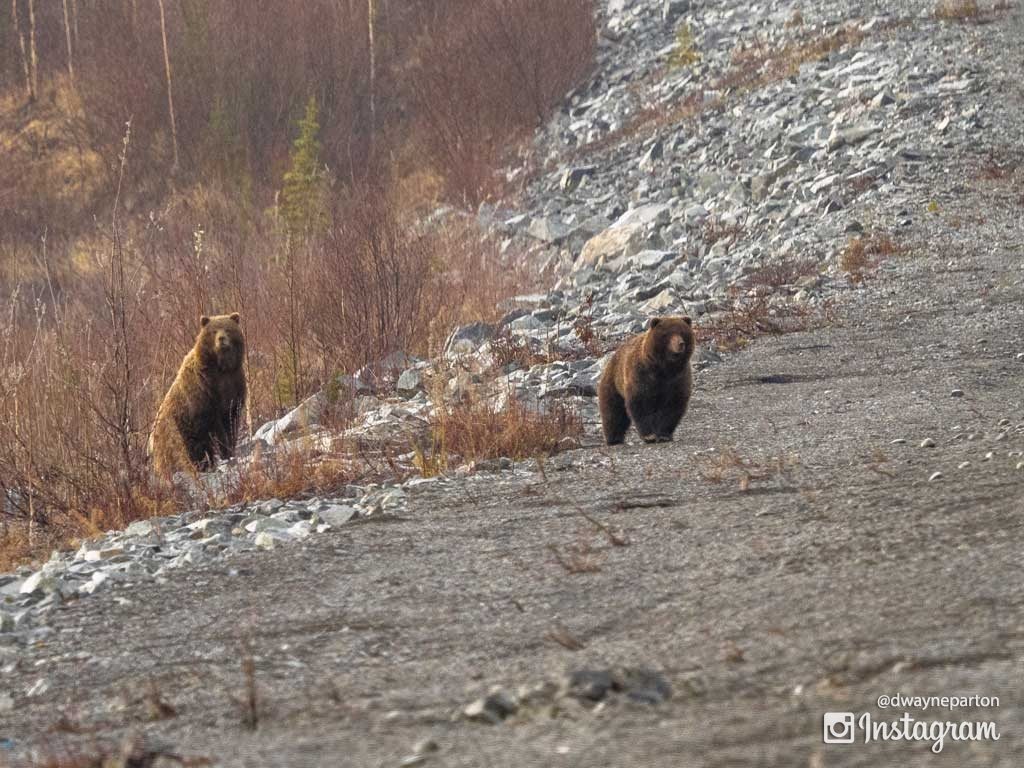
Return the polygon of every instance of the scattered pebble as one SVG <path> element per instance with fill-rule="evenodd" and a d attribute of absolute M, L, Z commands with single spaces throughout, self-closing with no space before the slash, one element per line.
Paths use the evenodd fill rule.
<path fill-rule="evenodd" d="M 929 477 L 929 481 L 935 481 L 943 478 L 943 473 L 940 471 L 936 471 Z"/>
<path fill-rule="evenodd" d="M 929 448 L 936 447 L 936 441 L 931 438 L 925 438 L 920 444 L 920 448 Z"/>
<path fill-rule="evenodd" d="M 963 390 L 959 389 L 955 389 L 951 391 L 951 397 L 955 398 L 959 398 L 964 396 Z"/>

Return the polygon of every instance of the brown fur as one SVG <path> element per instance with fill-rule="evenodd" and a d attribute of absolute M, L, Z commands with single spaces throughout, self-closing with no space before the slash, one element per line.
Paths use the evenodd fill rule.
<path fill-rule="evenodd" d="M 149 448 L 156 472 L 166 478 L 181 470 L 193 473 L 210 468 L 220 458 L 229 459 L 234 453 L 238 428 L 246 398 L 246 382 L 243 365 L 245 346 L 244 337 L 237 314 L 200 318 L 200 329 L 193 348 L 185 357 L 176 377 L 159 408 L 150 439 Z"/>
<path fill-rule="evenodd" d="M 640 436 L 646 442 L 670 441 L 676 428 L 686 411 L 692 391 L 692 375 L 690 361 L 696 343 L 690 317 L 663 317 L 650 319 L 646 332 L 631 337 L 613 354 L 602 375 L 598 388 L 599 405 L 605 439 L 608 445 L 621 444 L 631 423 L 635 425 Z"/>

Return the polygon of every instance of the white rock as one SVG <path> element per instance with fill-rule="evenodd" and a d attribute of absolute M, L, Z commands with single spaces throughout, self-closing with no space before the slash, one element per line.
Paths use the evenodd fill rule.
<path fill-rule="evenodd" d="M 333 505 L 316 513 L 323 522 L 332 527 L 339 527 L 347 523 L 356 515 L 356 510 L 352 507 L 345 505 Z"/>
<path fill-rule="evenodd" d="M 654 225 L 667 223 L 670 209 L 665 204 L 652 204 L 643 205 L 626 212 L 608 228 L 592 238 L 585 244 L 579 257 L 573 266 L 574 271 L 622 256 L 637 253 L 643 249 L 645 231 Z"/>
<path fill-rule="evenodd" d="M 45 572 L 45 570 L 41 570 L 34 573 L 23 582 L 20 588 L 21 594 L 33 594 L 37 592 L 49 593 L 55 591 L 59 586 L 59 579 L 52 575 Z"/>

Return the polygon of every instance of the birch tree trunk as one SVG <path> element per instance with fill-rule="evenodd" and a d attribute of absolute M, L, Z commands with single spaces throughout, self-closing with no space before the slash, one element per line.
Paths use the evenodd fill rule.
<path fill-rule="evenodd" d="M 34 0 L 28 0 L 30 33 L 29 37 L 30 59 L 33 101 L 38 95 L 38 64 L 36 44 L 36 31 L 34 7 Z"/>
<path fill-rule="evenodd" d="M 67 50 L 67 66 L 71 85 L 73 89 L 75 84 L 75 79 L 73 63 L 72 36 L 68 4 L 68 0 L 63 0 L 63 13 Z"/>
<path fill-rule="evenodd" d="M 165 66 L 170 126 L 172 138 L 173 156 L 172 175 L 178 171 L 179 161 L 177 135 L 172 90 L 172 76 L 166 27 L 164 0 L 158 0 Z"/>
<path fill-rule="evenodd" d="M 24 36 L 20 28 L 18 17 L 17 0 L 12 0 L 12 23 L 14 28 L 14 32 L 19 45 L 25 80 L 26 94 L 30 102 L 34 102 L 36 97 L 31 75 L 29 59 Z"/>
<path fill-rule="evenodd" d="M 369 55 L 369 98 L 370 120 L 370 131 L 371 149 L 373 146 L 375 137 L 376 121 L 375 87 L 376 73 L 375 34 L 375 0 L 368 0 L 368 33 Z"/>

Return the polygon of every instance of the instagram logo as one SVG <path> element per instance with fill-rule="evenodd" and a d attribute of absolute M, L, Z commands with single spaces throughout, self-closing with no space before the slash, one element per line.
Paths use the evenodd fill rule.
<path fill-rule="evenodd" d="M 823 739 L 826 744 L 849 744 L 854 742 L 854 728 L 855 714 L 848 712 L 826 712 L 823 718 Z"/>

